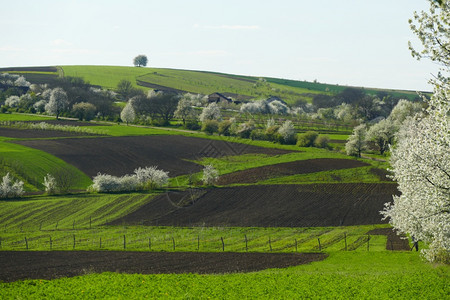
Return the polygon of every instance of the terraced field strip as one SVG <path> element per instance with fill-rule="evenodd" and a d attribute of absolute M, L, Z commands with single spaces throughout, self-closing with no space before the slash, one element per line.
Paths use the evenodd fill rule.
<path fill-rule="evenodd" d="M 367 243 L 369 243 L 370 251 L 386 251 L 386 236 L 381 235 L 371 236 L 366 234 L 371 230 L 387 227 L 384 225 L 376 225 L 333 227 L 301 228 L 217 227 L 194 227 L 190 228 L 176 227 L 122 226 L 102 226 L 91 229 L 72 229 L 66 222 L 64 227 L 60 225 L 57 229 L 45 229 L 32 231 L 4 229 L 0 231 L 1 245 L 1 250 L 25 250 L 36 251 L 59 250 L 118 250 L 141 251 L 166 251 L 187 252 L 191 251 L 214 252 L 297 252 L 338 251 L 344 250 L 347 241 L 347 251 L 368 251 Z"/>
<path fill-rule="evenodd" d="M 83 194 L 53 197 L 37 197 L 26 200 L 22 200 L 14 201 L 10 200 L 0 201 L 0 232 L 27 232 L 37 230 L 52 230 L 85 229 L 95 227 L 119 217 L 131 213 L 139 207 L 149 202 L 155 195 L 149 194 L 132 193 L 123 195 L 117 194 L 108 194 L 104 195 L 94 194 Z"/>

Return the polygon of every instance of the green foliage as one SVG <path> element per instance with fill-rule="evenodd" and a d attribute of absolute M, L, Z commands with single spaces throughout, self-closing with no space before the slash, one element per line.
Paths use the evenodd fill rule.
<path fill-rule="evenodd" d="M 320 135 L 315 139 L 314 143 L 314 146 L 318 148 L 329 148 L 329 146 L 330 138 L 326 135 Z"/>
<path fill-rule="evenodd" d="M 218 132 L 219 124 L 217 120 L 206 120 L 202 122 L 202 126 L 201 130 L 211 135 Z"/>
<path fill-rule="evenodd" d="M 297 146 L 302 147 L 310 147 L 314 146 L 314 142 L 318 136 L 318 133 L 313 131 L 309 131 L 298 135 L 297 144 Z"/>

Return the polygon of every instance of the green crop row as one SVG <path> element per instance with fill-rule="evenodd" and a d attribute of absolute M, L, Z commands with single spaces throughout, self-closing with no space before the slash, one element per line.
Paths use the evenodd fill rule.
<path fill-rule="evenodd" d="M 329 257 L 323 261 L 282 269 L 270 269 L 258 272 L 208 275 L 190 274 L 155 274 L 151 275 L 107 273 L 93 274 L 86 270 L 86 275 L 52 280 L 29 280 L 10 283 L 0 283 L 0 297 L 4 299 L 40 299 L 44 298 L 61 299 L 142 299 L 146 298 L 157 299 L 317 299 L 447 299 L 450 293 L 449 281 L 450 273 L 448 266 L 433 266 L 422 261 L 417 253 L 357 252 L 331 252 Z"/>

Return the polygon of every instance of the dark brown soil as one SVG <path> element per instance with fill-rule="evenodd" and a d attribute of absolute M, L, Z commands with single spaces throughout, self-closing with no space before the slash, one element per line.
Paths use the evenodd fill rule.
<path fill-rule="evenodd" d="M 259 167 L 231 173 L 223 175 L 220 177 L 217 183 L 219 185 L 227 185 L 235 183 L 253 183 L 271 178 L 301 174 L 311 173 L 331 170 L 335 170 L 368 166 L 369 164 L 356 160 L 342 159 L 321 158 L 319 159 L 313 159 L 290 162 L 283 163 Z"/>
<path fill-rule="evenodd" d="M 0 127 L 0 136 L 11 138 L 43 138 L 64 137 L 85 136 L 88 134 L 81 133 L 71 132 L 52 130 L 40 130 L 18 129 L 14 128 Z"/>
<path fill-rule="evenodd" d="M 45 66 L 41 67 L 16 67 L 4 68 L 0 68 L 0 72 L 57 72 L 57 68 L 52 66 Z"/>
<path fill-rule="evenodd" d="M 410 250 L 410 247 L 408 241 L 405 237 L 405 235 L 398 235 L 396 231 L 394 229 L 390 228 L 380 228 L 378 229 L 374 229 L 368 232 L 367 233 L 367 234 L 372 235 L 386 235 L 387 237 L 386 250 Z"/>
<path fill-rule="evenodd" d="M 113 272 L 135 274 L 188 273 L 210 274 L 257 271 L 269 268 L 283 268 L 323 260 L 328 256 L 323 253 L 235 253 L 231 252 L 213 253 L 178 252 L 136 252 L 112 251 L 0 251 L 0 281 L 9 282 L 27 279 L 53 279 L 63 277 L 70 277 L 92 273 Z"/>
<path fill-rule="evenodd" d="M 286 150 L 272 149 L 243 144 L 233 143 L 220 140 L 214 140 L 172 135 L 174 136 L 148 136 L 126 137 L 90 138 L 64 139 L 52 140 L 17 141 L 17 143 L 44 151 L 56 156 L 73 165 L 89 176 L 93 177 L 99 172 L 117 176 L 132 173 L 137 167 L 156 166 L 168 172 L 170 177 L 202 171 L 203 167 L 188 160 L 196 160 L 205 157 L 219 157 L 231 155 L 238 155 L 248 153 L 259 153 L 271 155 L 276 155 L 291 152 Z"/>
<path fill-rule="evenodd" d="M 159 196 L 133 213 L 111 222 L 112 225 L 131 224 L 138 224 L 158 226 L 213 226 L 274 227 L 312 227 L 361 225 L 386 223 L 379 212 L 384 208 L 384 203 L 392 201 L 392 195 L 398 192 L 395 184 L 313 184 L 309 185 L 264 185 L 215 188 L 202 191 L 193 190 L 182 192 L 170 192 Z"/>

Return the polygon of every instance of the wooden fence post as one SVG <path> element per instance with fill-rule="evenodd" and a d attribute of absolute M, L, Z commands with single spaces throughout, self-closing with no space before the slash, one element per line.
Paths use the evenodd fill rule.
<path fill-rule="evenodd" d="M 347 251 L 347 239 L 346 234 L 344 231 L 344 235 L 345 247 L 345 251 Z"/>
<path fill-rule="evenodd" d="M 225 246 L 224 242 L 223 237 L 221 237 L 222 247 L 223 253 L 224 251 Z"/>
<path fill-rule="evenodd" d="M 247 253 L 248 251 L 248 242 L 247 235 L 245 235 L 245 246 Z"/>

